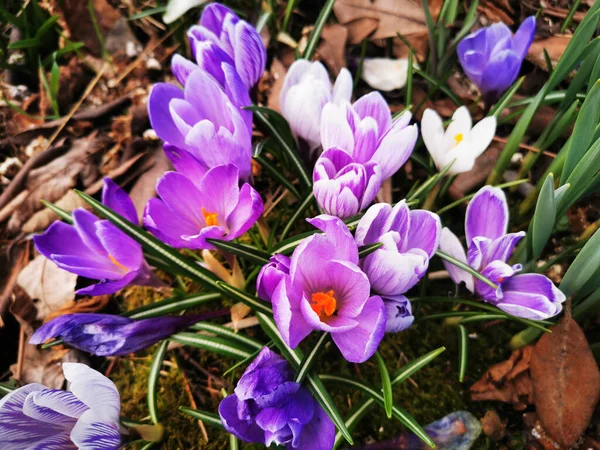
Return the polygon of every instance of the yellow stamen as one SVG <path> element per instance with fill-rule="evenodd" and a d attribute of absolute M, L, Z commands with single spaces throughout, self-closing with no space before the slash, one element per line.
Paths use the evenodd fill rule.
<path fill-rule="evenodd" d="M 331 290 L 326 293 L 322 292 L 312 293 L 312 299 L 311 308 L 322 318 L 323 315 L 329 316 L 333 315 L 336 309 L 336 300 L 334 297 L 334 292 L 335 291 Z"/>
<path fill-rule="evenodd" d="M 108 256 L 112 263 L 118 267 L 125 270 L 125 271 L 129 271 L 129 269 L 118 261 L 111 255 L 109 254 Z"/>
<path fill-rule="evenodd" d="M 217 218 L 218 214 L 209 212 L 203 207 L 200 209 L 205 220 L 207 226 L 218 226 L 218 222 Z"/>
<path fill-rule="evenodd" d="M 454 138 L 456 142 L 456 145 L 458 145 L 463 141 L 464 137 L 462 133 L 459 133 L 455 135 Z"/>

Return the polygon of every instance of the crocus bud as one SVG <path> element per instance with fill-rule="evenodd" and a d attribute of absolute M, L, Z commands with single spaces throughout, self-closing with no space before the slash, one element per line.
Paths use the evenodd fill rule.
<path fill-rule="evenodd" d="M 381 296 L 387 311 L 386 333 L 394 333 L 402 331 L 410 327 L 414 321 L 414 317 L 412 314 L 411 302 L 403 295 L 399 295 L 395 296 Z"/>
<path fill-rule="evenodd" d="M 509 28 L 504 23 L 496 23 L 488 27 L 482 28 L 467 36 L 458 44 L 457 51 L 459 60 L 466 74 L 478 87 L 482 93 L 486 102 L 490 103 L 498 99 L 515 81 L 519 73 L 522 63 L 535 36 L 536 25 L 534 16 L 529 16 L 521 25 L 513 37 Z"/>
<path fill-rule="evenodd" d="M 433 109 L 426 109 L 423 115 L 421 123 L 422 134 L 425 145 L 435 163 L 438 170 L 444 169 L 448 164 L 453 163 L 447 174 L 454 175 L 469 171 L 474 167 L 476 158 L 486 150 L 494 137 L 497 123 L 495 116 L 487 117 L 483 119 L 473 127 L 470 112 L 465 106 L 461 106 L 454 113 L 448 127 L 445 131 L 442 119 Z"/>
<path fill-rule="evenodd" d="M 319 158 L 315 166 L 313 174 L 313 191 L 318 204 L 326 213 L 343 219 L 354 216 L 367 207 L 374 199 L 381 185 L 381 171 L 379 165 L 373 161 L 363 164 L 357 163 L 352 157 L 342 150 L 336 148 L 332 148 L 323 153 Z"/>
<path fill-rule="evenodd" d="M 346 68 L 342 69 L 337 78 L 333 87 L 326 69 L 320 61 L 310 62 L 304 59 L 298 59 L 290 67 L 286 75 L 280 95 L 280 107 L 282 114 L 289 123 L 292 131 L 295 135 L 307 141 L 311 149 L 317 148 L 320 144 L 321 115 L 324 106 L 329 102 L 340 104 L 344 102 L 349 102 L 351 98 L 353 85 L 350 73 Z"/>
<path fill-rule="evenodd" d="M 257 278 L 257 293 L 260 298 L 266 301 L 271 301 L 271 298 L 275 289 L 283 277 L 289 273 L 290 258 L 284 255 L 276 254 L 270 258 L 270 262 L 262 267 Z"/>

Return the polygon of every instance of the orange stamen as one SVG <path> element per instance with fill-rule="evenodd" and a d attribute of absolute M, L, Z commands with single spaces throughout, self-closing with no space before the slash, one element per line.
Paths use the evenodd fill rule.
<path fill-rule="evenodd" d="M 328 317 L 334 314 L 336 307 L 336 300 L 334 297 L 334 292 L 335 291 L 331 290 L 326 293 L 322 292 L 313 293 L 311 300 L 312 300 L 311 307 L 321 318 L 324 314 Z"/>
<path fill-rule="evenodd" d="M 118 267 L 126 271 L 129 271 L 129 269 L 118 261 L 111 255 L 109 254 L 108 256 L 112 263 Z"/>
<path fill-rule="evenodd" d="M 454 138 L 456 142 L 456 145 L 458 145 L 463 141 L 464 137 L 462 133 L 459 133 L 455 135 Z"/>
<path fill-rule="evenodd" d="M 218 214 L 209 212 L 203 207 L 200 209 L 205 220 L 207 226 L 218 226 L 218 222 L 217 218 Z"/>

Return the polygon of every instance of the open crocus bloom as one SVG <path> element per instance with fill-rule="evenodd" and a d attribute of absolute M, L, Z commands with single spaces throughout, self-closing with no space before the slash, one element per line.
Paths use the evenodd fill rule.
<path fill-rule="evenodd" d="M 479 190 L 469 204 L 466 212 L 465 229 L 468 251 L 467 256 L 457 237 L 447 228 L 443 228 L 440 249 L 454 257 L 468 264 L 492 281 L 499 288 L 495 289 L 444 260 L 444 264 L 454 282 L 460 285 L 462 281 L 471 292 L 477 292 L 484 300 L 513 315 L 525 318 L 542 320 L 554 316 L 561 311 L 565 296 L 548 278 L 540 274 L 516 274 L 522 269 L 519 264 L 511 266 L 506 264 L 518 242 L 524 236 L 525 232 L 507 233 L 509 216 L 505 195 L 501 189 L 486 186 Z"/>
<path fill-rule="evenodd" d="M 536 27 L 535 17 L 530 15 L 521 25 L 514 36 L 504 23 L 496 23 L 468 35 L 458 44 L 457 52 L 460 63 L 468 77 L 477 85 L 488 103 L 492 102 L 499 98 L 505 90 L 509 88 L 518 76 L 521 66 L 534 39 Z"/>
<path fill-rule="evenodd" d="M 153 86 L 148 103 L 150 122 L 158 137 L 165 141 L 167 153 L 178 170 L 185 164 L 180 162 L 180 158 L 194 159 L 204 172 L 219 165 L 233 164 L 238 168 L 242 179 L 246 179 L 250 176 L 252 151 L 251 140 L 251 114 L 241 111 L 239 105 L 234 104 L 218 82 L 209 74 L 203 70 L 193 70 L 186 79 L 184 90 L 170 84 L 160 83 Z M 172 158 L 173 152 L 177 154 L 176 158 Z"/>
<path fill-rule="evenodd" d="M 425 145 L 435 163 L 439 171 L 445 168 L 448 164 L 453 163 L 448 172 L 451 175 L 469 171 L 473 168 L 476 158 L 486 150 L 495 135 L 496 125 L 496 120 L 495 116 L 484 118 L 473 127 L 471 116 L 466 106 L 460 106 L 453 115 L 451 123 L 445 131 L 442 119 L 433 109 L 426 109 L 421 120 L 422 135 Z"/>
<path fill-rule="evenodd" d="M 227 62 L 233 66 L 243 82 L 248 91 L 261 77 L 265 69 L 267 56 L 265 47 L 256 29 L 246 21 L 242 20 L 232 11 L 226 7 L 217 3 L 212 3 L 205 8 L 201 17 L 199 25 L 191 27 L 188 33 L 193 54 L 201 67 L 206 68 L 216 60 Z M 206 48 L 210 49 L 211 45 L 217 47 L 220 51 L 215 59 L 214 49 L 209 50 L 210 55 L 204 54 Z"/>
<path fill-rule="evenodd" d="M 137 285 L 160 286 L 160 281 L 153 274 L 144 258 L 141 245 L 108 221 L 99 219 L 91 213 L 83 209 L 76 209 L 73 213 L 73 226 L 60 221 L 54 222 L 44 234 L 34 237 L 35 246 L 40 253 L 55 263 L 58 267 L 80 276 L 101 281 L 94 285 L 77 290 L 77 293 L 83 295 L 102 295 L 114 293 L 128 285 Z M 139 224 L 134 205 L 128 195 L 111 180 L 105 177 L 102 198 L 102 203 L 134 224 Z"/>
<path fill-rule="evenodd" d="M 350 101 L 353 87 L 352 78 L 349 71 L 343 68 L 339 74 L 333 87 L 326 69 L 320 61 L 310 62 L 304 59 L 298 59 L 290 67 L 286 75 L 280 95 L 280 109 L 283 115 L 289 123 L 294 134 L 308 142 L 311 149 L 318 147 L 321 142 L 320 136 L 322 108 L 329 102 L 333 102 L 337 104 Z"/>
<path fill-rule="evenodd" d="M 219 412 L 224 428 L 230 433 L 247 442 L 261 443 L 268 447 L 273 443 L 277 445 L 285 445 L 286 450 L 296 449 L 303 450 L 330 450 L 333 446 L 335 435 L 335 425 L 307 389 L 294 381 L 294 372 L 286 361 L 265 346 L 249 366 L 240 379 L 233 394 L 226 397 L 219 406 Z"/>
<path fill-rule="evenodd" d="M 384 98 L 376 91 L 359 98 L 352 106 L 347 102 L 341 105 L 330 103 L 323 108 L 323 115 L 321 123 L 321 141 L 323 149 L 338 148 L 344 151 L 360 164 L 376 163 L 381 167 L 382 180 L 389 178 L 406 162 L 413 150 L 418 136 L 418 130 L 416 125 L 408 126 L 412 116 L 408 111 L 393 122 L 390 110 Z"/>
<path fill-rule="evenodd" d="M 376 350 L 385 332 L 386 320 L 386 310 L 380 296 L 370 296 L 371 287 L 367 277 L 358 266 L 358 248 L 346 225 L 338 218 L 325 215 L 321 215 L 307 221 L 326 234 L 316 234 L 305 239 L 295 250 L 291 258 L 289 275 L 284 276 L 273 293 L 272 299 L 274 318 L 285 342 L 294 349 L 313 330 L 329 332 L 344 357 L 350 362 L 363 362 L 370 358 Z"/>
<path fill-rule="evenodd" d="M 380 188 L 382 180 L 380 167 L 374 161 L 363 164 L 358 163 L 347 153 L 341 149 L 331 148 L 323 153 L 317 161 L 313 173 L 313 192 L 318 203 L 326 213 L 341 218 L 348 218 L 357 214 L 372 202 Z"/>
<path fill-rule="evenodd" d="M 176 172 L 167 172 L 157 182 L 157 192 L 162 199 L 152 199 L 148 202 L 144 217 L 144 223 L 151 232 L 163 241 L 177 248 L 202 249 L 214 249 L 212 245 L 205 240 L 208 238 L 232 240 L 243 234 L 252 227 L 263 211 L 263 202 L 257 191 L 246 183 L 239 189 L 238 168 L 230 164 L 216 167 L 208 171 L 204 177 L 195 183 L 184 175 Z"/>
<path fill-rule="evenodd" d="M 381 295 L 392 296 L 405 293 L 417 283 L 425 273 L 428 267 L 429 261 L 438 248 L 441 231 L 441 225 L 439 217 L 435 214 L 424 210 L 410 210 L 404 200 L 393 206 L 381 203 L 371 206 L 359 221 L 355 235 L 357 246 L 363 246 L 381 242 L 384 246 L 371 253 L 361 260 L 360 266 L 367 275 L 374 291 Z"/>
<path fill-rule="evenodd" d="M 117 450 L 120 446 L 120 399 L 119 394 L 113 382 L 98 372 L 81 363 L 64 363 L 62 367 L 66 378 L 71 384 L 71 392 L 47 388 L 39 383 L 29 384 L 13 391 L 0 400 L 0 448 L 7 449 L 73 450 L 80 449 Z"/>

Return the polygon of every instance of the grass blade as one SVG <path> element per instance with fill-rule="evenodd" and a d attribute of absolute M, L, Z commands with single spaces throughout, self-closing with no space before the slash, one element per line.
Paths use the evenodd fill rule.
<path fill-rule="evenodd" d="M 230 339 L 230 340 L 239 342 L 241 344 L 259 351 L 265 346 L 256 340 L 242 334 L 236 332 L 232 329 L 227 327 L 207 322 L 199 322 L 191 326 L 192 329 L 199 331 L 203 331 L 216 334 L 218 336 Z"/>
<path fill-rule="evenodd" d="M 296 376 L 295 382 L 302 383 L 315 361 L 321 351 L 325 345 L 329 336 L 329 333 L 323 332 L 317 343 L 312 347 L 310 351 L 302 360 L 297 371 Z"/>
<path fill-rule="evenodd" d="M 446 261 L 467 272 L 476 278 L 485 283 L 493 289 L 497 289 L 498 287 L 497 285 L 474 269 L 467 264 L 457 259 L 442 251 L 438 250 L 436 253 L 439 257 Z"/>
<path fill-rule="evenodd" d="M 302 215 L 308 208 L 314 200 L 314 193 L 311 191 L 310 193 L 302 202 L 296 209 L 294 213 L 290 218 L 283 230 L 281 236 L 281 240 L 284 240 L 289 233 L 293 226 Z"/>
<path fill-rule="evenodd" d="M 208 238 L 206 240 L 220 250 L 228 252 L 239 257 L 256 263 L 262 265 L 268 264 L 269 262 L 270 255 L 260 250 L 253 246 L 245 244 L 235 243 L 228 241 Z"/>
<path fill-rule="evenodd" d="M 388 418 L 392 418 L 393 399 L 392 388 L 390 377 L 387 367 L 384 361 L 379 352 L 376 352 L 375 355 L 381 377 L 381 383 L 383 392 L 384 404 L 385 411 Z"/>
<path fill-rule="evenodd" d="M 551 235 L 553 230 L 556 216 L 556 209 L 554 189 L 554 178 L 552 174 L 549 174 L 543 184 L 532 220 L 532 231 L 530 236 L 533 253 L 533 258 L 537 260 Z"/>
<path fill-rule="evenodd" d="M 218 427 L 222 427 L 222 423 L 220 418 L 218 415 L 211 413 L 183 406 L 180 406 L 179 409 L 182 412 L 201 421 L 206 424 Z"/>
<path fill-rule="evenodd" d="M 379 242 L 376 243 L 367 245 L 366 245 L 359 248 L 359 258 L 363 258 L 367 256 L 383 246 L 383 243 Z"/>
<path fill-rule="evenodd" d="M 259 299 L 258 297 L 250 295 L 244 291 L 241 290 L 224 282 L 218 281 L 217 284 L 221 289 L 224 292 L 230 297 L 235 300 L 244 303 L 258 313 L 259 312 L 272 316 L 273 312 L 271 308 L 268 304 Z"/>
<path fill-rule="evenodd" d="M 327 0 L 322 9 L 315 23 L 313 30 L 308 38 L 308 42 L 305 49 L 303 53 L 303 58 L 310 61 L 318 44 L 324 27 L 333 9 L 334 3 L 335 5 L 335 0 Z"/>
<path fill-rule="evenodd" d="M 458 336 L 459 358 L 459 374 L 458 378 L 461 383 L 463 382 L 466 373 L 468 357 L 468 334 L 467 330 L 464 326 L 459 324 L 457 328 L 458 330 Z"/>
<path fill-rule="evenodd" d="M 161 367 L 164 360 L 169 342 L 168 340 L 164 340 L 160 344 L 153 357 L 148 378 L 148 386 L 147 399 L 149 412 L 151 420 L 155 425 L 159 423 L 157 400 L 157 390 Z"/>
<path fill-rule="evenodd" d="M 175 313 L 194 308 L 205 303 L 220 299 L 223 295 L 220 293 L 201 293 L 188 296 L 175 296 L 125 312 L 120 315 L 134 319 L 144 319 L 162 316 L 169 314 Z"/>
<path fill-rule="evenodd" d="M 244 359 L 251 355 L 251 352 L 244 347 L 226 339 L 186 332 L 180 332 L 170 336 L 169 340 L 196 348 L 209 351 L 228 357 L 236 359 Z"/>

